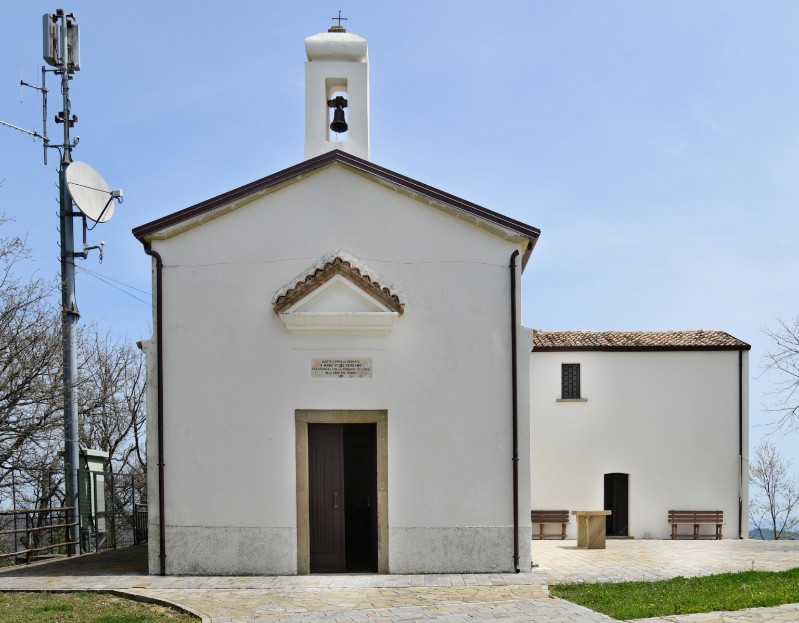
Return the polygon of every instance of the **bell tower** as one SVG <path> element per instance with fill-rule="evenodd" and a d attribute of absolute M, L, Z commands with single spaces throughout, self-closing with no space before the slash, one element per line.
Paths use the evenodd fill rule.
<path fill-rule="evenodd" d="M 340 24 L 345 18 L 338 18 L 340 25 L 331 27 L 327 32 L 308 37 L 305 41 L 307 61 L 305 65 L 305 160 L 334 149 L 339 149 L 364 159 L 369 160 L 369 74 L 367 41 L 360 36 L 347 32 Z"/>

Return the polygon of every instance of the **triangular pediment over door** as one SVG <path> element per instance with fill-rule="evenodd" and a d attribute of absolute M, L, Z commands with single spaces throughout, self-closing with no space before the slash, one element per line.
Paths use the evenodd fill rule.
<path fill-rule="evenodd" d="M 277 291 L 273 298 L 273 309 L 278 314 L 289 332 L 311 334 L 388 335 L 404 310 L 406 302 L 404 294 L 385 277 L 370 267 L 361 259 L 346 251 L 338 249 L 329 253 Z"/>

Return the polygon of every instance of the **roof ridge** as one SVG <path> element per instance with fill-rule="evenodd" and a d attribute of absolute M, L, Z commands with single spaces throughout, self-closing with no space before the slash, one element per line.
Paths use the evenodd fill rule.
<path fill-rule="evenodd" d="M 405 176 L 343 151 L 335 149 L 239 187 L 230 190 L 183 209 L 136 227 L 132 231 L 133 235 L 141 241 L 160 230 L 168 228 L 204 214 L 234 201 L 278 185 L 291 179 L 316 170 L 335 162 L 343 164 L 419 193 L 458 210 L 505 228 L 510 229 L 528 238 L 533 247 L 540 234 L 540 230 L 532 226 Z"/>
<path fill-rule="evenodd" d="M 636 331 L 611 330 L 607 331 L 577 330 L 556 331 L 533 329 L 534 351 L 599 350 L 749 350 L 752 346 L 722 330 L 708 329 L 679 329 Z"/>

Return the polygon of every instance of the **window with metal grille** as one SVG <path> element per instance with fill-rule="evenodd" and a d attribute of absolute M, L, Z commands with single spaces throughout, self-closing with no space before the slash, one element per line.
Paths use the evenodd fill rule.
<path fill-rule="evenodd" d="M 580 391 L 580 364 L 568 364 L 564 363 L 562 366 L 562 399 L 577 399 L 581 398 Z"/>

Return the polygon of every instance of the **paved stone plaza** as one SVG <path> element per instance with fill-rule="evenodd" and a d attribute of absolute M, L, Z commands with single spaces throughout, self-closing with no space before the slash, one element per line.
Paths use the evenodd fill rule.
<path fill-rule="evenodd" d="M 753 569 L 782 570 L 799 566 L 799 542 L 727 541 L 608 541 L 607 550 L 578 550 L 574 541 L 533 541 L 533 559 L 539 566 L 526 574 L 405 575 L 324 575 L 261 577 L 163 577 L 146 575 L 146 548 L 140 547 L 0 571 L 0 590 L 105 590 L 152 602 L 176 605 L 201 617 L 204 622 L 227 623 L 258 621 L 284 621 L 290 623 L 393 623 L 419 621 L 450 623 L 489 621 L 548 623 L 610 622 L 614 619 L 550 596 L 546 585 L 563 582 L 653 580 Z M 710 623 L 799 622 L 799 603 L 777 608 L 763 608 L 731 613 L 714 613 L 641 620 L 649 622 Z"/>

